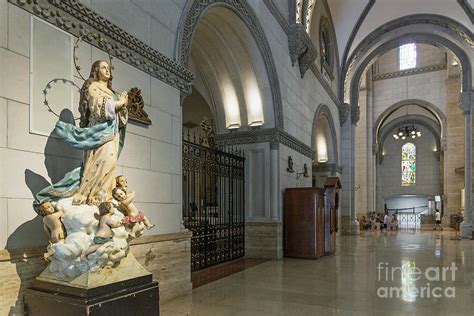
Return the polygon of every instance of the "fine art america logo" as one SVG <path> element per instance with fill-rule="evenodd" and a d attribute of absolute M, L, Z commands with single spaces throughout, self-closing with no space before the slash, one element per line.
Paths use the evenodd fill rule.
<path fill-rule="evenodd" d="M 377 296 L 381 298 L 397 298 L 409 302 L 414 301 L 418 298 L 455 298 L 455 286 L 443 286 L 444 281 L 452 284 L 455 281 L 457 268 L 453 261 L 450 266 L 434 267 L 429 267 L 422 269 L 416 266 L 415 261 L 411 260 L 403 260 L 401 266 L 391 266 L 386 262 L 379 262 L 377 266 L 377 279 L 379 283 L 392 283 L 397 286 L 384 285 L 377 288 Z"/>

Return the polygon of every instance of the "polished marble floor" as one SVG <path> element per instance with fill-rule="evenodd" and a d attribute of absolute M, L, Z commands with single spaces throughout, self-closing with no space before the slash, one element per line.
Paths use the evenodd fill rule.
<path fill-rule="evenodd" d="M 464 240 L 460 241 L 450 240 L 455 232 L 441 231 L 398 231 L 380 232 L 367 232 L 359 236 L 343 236 L 338 239 L 336 255 L 318 260 L 306 260 L 288 259 L 268 261 L 192 290 L 192 294 L 163 305 L 161 311 L 163 316 L 172 315 L 333 315 L 474 315 L 474 241 Z"/>

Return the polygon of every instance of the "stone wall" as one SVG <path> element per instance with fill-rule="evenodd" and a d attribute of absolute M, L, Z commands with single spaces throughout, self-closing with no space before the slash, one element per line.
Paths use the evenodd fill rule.
<path fill-rule="evenodd" d="M 31 37 L 36 28 L 41 27 L 54 32 L 54 28 L 37 19 L 32 19 L 31 15 L 6 1 L 0 0 L 1 21 L 8 20 L 7 27 L 0 29 L 4 34 L 0 43 L 0 67 L 2 81 L 0 91 L 0 106 L 3 111 L 0 133 L 0 173 L 3 179 L 0 185 L 0 208 L 5 219 L 1 224 L 0 245 L 9 249 L 46 244 L 47 237 L 42 228 L 41 220 L 31 208 L 34 194 L 50 183 L 58 181 L 68 171 L 81 164 L 82 153 L 71 148 L 50 136 L 57 118 L 34 96 L 39 87 L 31 87 L 31 82 L 35 83 L 35 64 L 43 63 L 45 68 L 54 69 L 55 57 L 35 60 L 42 45 L 30 46 Z M 129 121 L 124 149 L 120 158 L 117 172 L 127 177 L 130 188 L 136 192 L 136 204 L 157 226 L 146 234 L 179 232 L 181 228 L 181 118 L 180 95 L 178 90 L 119 60 L 113 59 L 114 89 L 118 91 L 127 90 L 135 86 L 141 89 L 146 109 L 153 123 L 148 127 Z M 104 53 L 82 42 L 78 55 L 83 74 L 87 75 L 93 61 L 104 57 Z M 58 85 L 49 90 L 51 101 L 60 92 L 69 86 Z M 48 43 L 48 38 L 36 34 L 33 43 Z M 76 91 L 71 109 L 77 116 L 76 107 L 78 96 Z M 59 114 L 62 107 L 56 104 L 50 104 Z M 82 85 L 76 73 L 72 79 Z M 71 36 L 64 33 L 65 41 L 70 41 Z M 50 77 L 54 79 L 56 74 L 51 69 Z M 41 114 L 44 119 L 37 119 L 37 113 Z M 72 57 L 68 65 L 72 69 Z"/>
<path fill-rule="evenodd" d="M 281 222 L 247 222 L 245 228 L 245 247 L 246 257 L 251 258 L 257 258 L 280 259 L 283 257 L 283 228 Z"/>
<path fill-rule="evenodd" d="M 191 234 L 187 232 L 150 236 L 139 238 L 132 243 L 131 251 L 136 258 L 147 270 L 153 274 L 153 279 L 159 282 L 160 292 L 160 303 L 166 303 L 174 298 L 190 294 L 192 287 L 190 269 L 190 242 Z M 47 267 L 47 262 L 43 260 L 44 247 L 36 247 L 11 250 L 0 250 L 0 269 L 1 273 L 0 284 L 0 315 L 24 315 L 23 295 L 34 279 L 38 275 Z"/>

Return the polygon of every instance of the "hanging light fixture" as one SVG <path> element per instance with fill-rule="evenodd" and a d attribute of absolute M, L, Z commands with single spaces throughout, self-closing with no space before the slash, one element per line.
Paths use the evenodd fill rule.
<path fill-rule="evenodd" d="M 408 138 L 415 139 L 421 137 L 421 131 L 419 131 L 415 125 L 406 125 L 400 127 L 395 131 L 393 135 L 394 139 L 398 140 L 399 139 L 404 140 Z"/>

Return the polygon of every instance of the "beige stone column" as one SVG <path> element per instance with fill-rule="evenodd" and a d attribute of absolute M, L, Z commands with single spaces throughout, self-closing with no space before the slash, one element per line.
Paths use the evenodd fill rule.
<path fill-rule="evenodd" d="M 279 199 L 279 178 L 278 169 L 279 171 L 278 164 L 278 143 L 270 143 L 270 209 L 270 217 L 272 221 L 279 221 L 279 207 L 278 203 Z"/>
<path fill-rule="evenodd" d="M 471 165 L 472 161 L 471 157 L 472 153 L 471 138 L 472 140 L 471 131 L 471 109 L 473 105 L 473 101 L 472 91 L 469 91 L 460 93 L 459 101 L 459 105 L 463 111 L 465 118 L 465 192 L 464 201 L 465 205 L 464 220 L 461 224 L 461 237 L 471 239 L 473 236 L 472 230 L 473 226 L 472 219 L 472 203 L 471 198 L 472 194 L 471 175 L 472 166 Z"/>
<path fill-rule="evenodd" d="M 350 111 L 350 117 L 343 123 L 341 134 L 341 157 L 343 168 L 342 172 L 341 209 L 341 224 L 342 234 L 349 235 L 355 235 L 360 233 L 359 224 L 356 218 L 355 209 L 355 129 L 360 114 L 358 106 L 351 106 Z"/>

